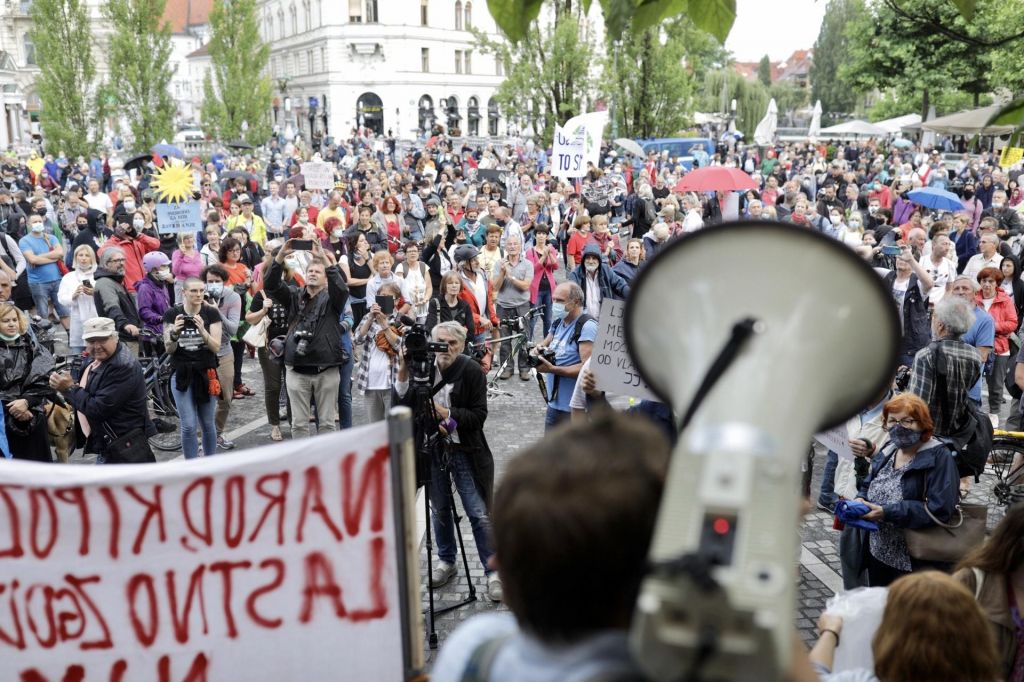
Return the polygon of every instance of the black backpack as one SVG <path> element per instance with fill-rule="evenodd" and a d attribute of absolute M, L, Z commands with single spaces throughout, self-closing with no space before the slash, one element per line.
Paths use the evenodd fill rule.
<path fill-rule="evenodd" d="M 990 419 L 968 400 L 965 404 L 964 414 L 955 419 L 950 415 L 946 387 L 946 359 L 941 349 L 941 341 L 935 341 L 930 344 L 936 376 L 936 389 L 939 399 L 939 410 L 945 423 L 952 424 L 953 432 L 945 434 L 943 439 L 954 451 L 958 472 L 961 477 L 974 476 L 976 483 L 984 469 L 993 443 L 993 429 Z"/>

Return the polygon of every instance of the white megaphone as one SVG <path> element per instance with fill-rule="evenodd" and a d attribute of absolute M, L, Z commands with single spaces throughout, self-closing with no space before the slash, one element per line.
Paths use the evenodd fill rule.
<path fill-rule="evenodd" d="M 781 680 L 791 655 L 798 556 L 801 464 L 814 433 L 839 424 L 879 398 L 894 375 L 900 331 L 894 304 L 877 274 L 848 247 L 813 230 L 774 222 L 742 222 L 707 228 L 667 245 L 639 274 L 625 309 L 626 336 L 632 360 L 649 386 L 681 417 L 682 432 L 672 459 L 649 555 L 651 570 L 641 587 L 630 640 L 637 660 L 655 680 Z"/>

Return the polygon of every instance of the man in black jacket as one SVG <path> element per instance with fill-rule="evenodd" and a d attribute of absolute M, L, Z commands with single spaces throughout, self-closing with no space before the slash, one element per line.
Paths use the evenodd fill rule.
<path fill-rule="evenodd" d="M 311 399 L 315 396 L 318 409 L 319 423 L 318 432 L 334 431 L 340 381 L 340 375 L 337 368 L 345 362 L 341 341 L 342 334 L 341 317 L 350 294 L 337 264 L 327 264 L 333 257 L 323 251 L 319 240 L 312 239 L 313 257 L 307 267 L 305 288 L 293 289 L 283 282 L 283 262 L 294 250 L 294 240 L 289 240 L 279 251 L 266 275 L 265 290 L 274 301 L 284 306 L 288 311 L 289 327 L 285 342 L 284 361 L 287 370 L 285 381 L 291 407 L 293 438 L 310 436 Z"/>
<path fill-rule="evenodd" d="M 110 246 L 100 255 L 98 268 L 94 274 L 94 301 L 98 315 L 112 319 L 122 341 L 134 343 L 129 350 L 137 354 L 137 348 L 134 344 L 137 340 L 142 325 L 136 304 L 124 285 L 126 258 L 125 252 L 120 247 Z"/>
<path fill-rule="evenodd" d="M 140 429 L 149 437 L 157 432 L 148 415 L 145 382 L 141 365 L 126 345 L 120 342 L 114 320 L 104 317 L 94 317 L 83 324 L 83 338 L 93 362 L 84 368 L 81 381 L 76 385 L 68 372 L 53 373 L 49 380 L 51 387 L 63 394 L 66 401 L 77 411 L 80 427 L 86 439 L 84 451 L 98 454 L 97 463 L 103 463 L 111 453 L 109 449 L 109 441 L 122 437 Z"/>
<path fill-rule="evenodd" d="M 502 585 L 497 573 L 488 563 L 493 553 L 490 535 L 489 509 L 493 492 L 494 462 L 482 428 L 487 417 L 486 377 L 479 365 L 463 354 L 467 333 L 459 323 L 450 321 L 439 323 L 432 331 L 433 340 L 447 345 L 447 351 L 436 354 L 431 380 L 433 405 L 439 420 L 439 431 L 450 438 L 448 449 L 450 459 L 445 469 L 435 456 L 431 461 L 431 476 L 429 491 L 438 559 L 430 578 L 431 587 L 443 586 L 457 573 L 456 558 L 457 549 L 451 504 L 450 489 L 453 481 L 471 525 L 478 554 L 488 580 L 487 594 L 492 601 L 502 601 Z M 403 355 L 394 387 L 399 403 L 417 409 L 415 392 L 410 390 L 408 369 Z"/>

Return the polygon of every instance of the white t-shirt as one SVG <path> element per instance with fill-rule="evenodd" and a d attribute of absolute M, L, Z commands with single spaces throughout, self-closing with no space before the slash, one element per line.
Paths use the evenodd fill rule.
<path fill-rule="evenodd" d="M 948 259 L 942 258 L 937 266 L 930 257 L 926 259 L 923 255 L 919 263 L 924 270 L 930 275 L 933 281 L 933 286 L 929 293 L 929 299 L 932 305 L 934 305 L 941 301 L 946 292 L 946 288 L 956 277 L 956 268 Z"/>
<path fill-rule="evenodd" d="M 98 211 L 107 212 L 113 208 L 113 204 L 109 196 L 106 193 L 100 192 L 95 195 L 88 193 L 84 194 L 84 199 L 89 207 L 90 208 Z"/>

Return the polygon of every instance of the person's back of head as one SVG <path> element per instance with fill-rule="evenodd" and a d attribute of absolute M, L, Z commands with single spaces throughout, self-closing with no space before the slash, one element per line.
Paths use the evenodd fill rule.
<path fill-rule="evenodd" d="M 901 577 L 890 586 L 885 610 L 872 644 L 875 661 L 875 675 L 883 682 L 915 682 L 922 679 L 931 682 L 995 682 L 1000 678 L 995 642 L 988 622 L 969 591 L 950 576 L 936 571 L 923 571 Z"/>
<path fill-rule="evenodd" d="M 628 628 L 641 581 L 661 497 L 669 451 L 661 432 L 643 421 L 608 412 L 584 424 L 572 424 L 554 431 L 512 460 L 496 493 L 492 521 L 498 567 L 502 577 L 505 600 L 523 630 L 549 644 L 576 642 L 599 631 Z"/>

